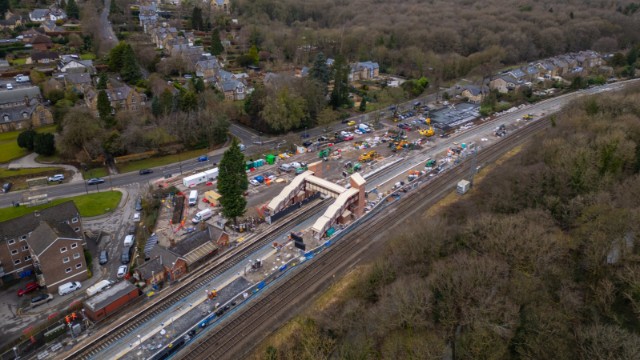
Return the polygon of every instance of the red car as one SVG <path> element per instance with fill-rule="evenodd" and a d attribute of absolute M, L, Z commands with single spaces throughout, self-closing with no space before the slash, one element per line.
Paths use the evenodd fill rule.
<path fill-rule="evenodd" d="M 28 293 L 32 292 L 36 290 L 40 287 L 38 283 L 36 282 L 31 282 L 27 284 L 26 285 L 23 289 L 19 289 L 17 295 L 20 297 Z"/>
<path fill-rule="evenodd" d="M 347 136 L 343 136 L 343 140 L 347 141 L 355 139 L 354 138 L 354 136 L 352 135 L 345 135 Z"/>

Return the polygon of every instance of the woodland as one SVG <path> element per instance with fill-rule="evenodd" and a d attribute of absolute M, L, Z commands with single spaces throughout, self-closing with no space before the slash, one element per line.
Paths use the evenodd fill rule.
<path fill-rule="evenodd" d="M 640 246 L 640 86 L 619 93 L 588 97 L 575 101 L 562 113 L 547 119 L 551 126 L 502 164 L 488 171 L 472 191 L 434 214 L 413 221 L 414 225 L 391 240 L 383 255 L 367 266 L 345 290 L 339 292 L 329 305 L 295 318 L 290 336 L 284 341 L 267 344 L 253 357 L 263 359 L 440 359 L 640 359 Z"/>

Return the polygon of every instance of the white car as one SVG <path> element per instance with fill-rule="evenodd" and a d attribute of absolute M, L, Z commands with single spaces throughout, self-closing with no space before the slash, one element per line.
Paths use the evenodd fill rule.
<path fill-rule="evenodd" d="M 6 89 L 8 90 L 12 90 L 13 88 L 12 84 L 11 83 L 7 83 L 9 84 L 6 84 Z"/>
<path fill-rule="evenodd" d="M 65 178 L 63 174 L 56 174 L 48 178 L 48 181 L 51 182 L 62 182 Z"/>
<path fill-rule="evenodd" d="M 354 133 L 359 135 L 363 135 L 363 133 L 360 129 L 356 129 L 354 132 Z"/>
<path fill-rule="evenodd" d="M 250 182 L 250 184 L 254 186 L 259 186 L 260 184 L 261 183 L 256 180 L 252 179 L 248 181 Z"/>
<path fill-rule="evenodd" d="M 117 276 L 117 278 L 123 278 L 128 271 L 128 267 L 127 265 L 123 265 L 118 267 Z"/>
<path fill-rule="evenodd" d="M 135 222 L 139 222 L 141 220 L 141 216 L 140 212 L 135 212 L 133 216 L 133 221 Z"/>

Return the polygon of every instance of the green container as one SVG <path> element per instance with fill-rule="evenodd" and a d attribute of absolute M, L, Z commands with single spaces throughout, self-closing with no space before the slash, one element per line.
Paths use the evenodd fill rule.
<path fill-rule="evenodd" d="M 268 154 L 267 156 L 266 154 L 266 162 L 270 165 L 271 165 L 275 164 L 276 160 L 276 156 L 272 154 Z"/>

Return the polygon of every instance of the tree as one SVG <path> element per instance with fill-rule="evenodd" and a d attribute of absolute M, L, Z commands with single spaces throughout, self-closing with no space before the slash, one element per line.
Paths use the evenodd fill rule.
<path fill-rule="evenodd" d="M 191 91 L 185 91 L 181 94 L 180 99 L 180 109 L 185 112 L 189 112 L 197 110 L 198 106 L 198 101 L 197 97 L 195 93 Z"/>
<path fill-rule="evenodd" d="M 338 113 L 329 107 L 327 107 L 321 111 L 318 115 L 317 120 L 318 125 L 324 127 L 326 131 L 327 130 L 329 129 L 330 125 L 336 121 L 337 121 L 338 117 Z"/>
<path fill-rule="evenodd" d="M 330 103 L 334 109 L 342 107 L 350 104 L 349 97 L 349 82 L 348 84 L 349 67 L 345 60 L 343 56 L 340 55 L 336 57 L 334 65 L 334 87 L 331 93 L 330 99 Z"/>
<path fill-rule="evenodd" d="M 100 73 L 98 82 L 97 87 L 98 90 L 103 90 L 107 88 L 108 82 L 108 77 L 106 73 L 107 72 L 103 72 L 101 73 Z"/>
<path fill-rule="evenodd" d="M 286 132 L 293 129 L 299 128 L 304 117 L 305 101 L 302 97 L 292 92 L 286 86 L 276 92 L 269 95 L 261 113 L 262 118 L 264 119 L 271 129 L 280 132 Z"/>
<path fill-rule="evenodd" d="M 204 28 L 204 23 L 202 15 L 202 10 L 197 6 L 195 6 L 192 11 L 191 22 L 192 28 L 198 30 L 203 30 Z"/>
<path fill-rule="evenodd" d="M 220 34 L 218 28 L 216 28 L 212 31 L 211 38 L 211 44 L 210 51 L 212 55 L 216 56 L 221 54 L 224 50 L 224 48 L 220 39 Z"/>
<path fill-rule="evenodd" d="M 198 77 L 197 79 L 193 79 L 193 86 L 197 94 L 198 93 L 202 93 L 205 89 L 205 84 L 203 79 Z"/>
<path fill-rule="evenodd" d="M 34 139 L 37 134 L 35 130 L 31 129 L 29 129 L 24 131 L 19 134 L 17 139 L 17 143 L 19 147 L 24 148 L 30 151 L 33 151 L 34 147 Z"/>
<path fill-rule="evenodd" d="M 110 101 L 107 94 L 105 90 L 100 90 L 98 93 L 97 104 L 97 108 L 100 118 L 105 124 L 110 125 L 112 121 L 112 113 L 113 109 L 112 109 Z"/>
<path fill-rule="evenodd" d="M 59 4 L 60 8 L 62 9 L 66 9 L 67 5 L 65 0 L 61 0 Z"/>
<path fill-rule="evenodd" d="M 221 196 L 220 200 L 220 204 L 222 208 L 222 214 L 227 218 L 232 218 L 237 225 L 237 217 L 242 216 L 245 211 L 247 202 L 244 197 L 244 193 L 248 188 L 248 181 L 245 169 L 244 155 L 240 150 L 238 140 L 234 138 L 230 147 L 224 154 L 219 165 L 218 186 L 218 190 Z"/>
<path fill-rule="evenodd" d="M 310 71 L 310 76 L 318 80 L 324 84 L 328 84 L 331 76 L 330 71 L 328 67 L 326 59 L 323 52 L 319 52 L 316 57 L 314 61 L 313 65 Z"/>
<path fill-rule="evenodd" d="M 366 97 L 363 96 L 359 106 L 359 111 L 361 112 L 365 112 L 366 110 L 366 106 L 367 102 L 366 101 Z"/>
<path fill-rule="evenodd" d="M 253 63 L 253 65 L 258 65 L 259 61 L 259 54 L 256 45 L 253 45 L 249 50 L 248 54 L 247 55 L 251 60 Z"/>
<path fill-rule="evenodd" d="M 71 108 L 64 116 L 62 123 L 62 132 L 59 139 L 56 143 L 61 154 L 69 158 L 74 158 L 78 160 L 91 160 L 102 153 L 102 149 L 101 145 L 104 132 L 99 121 L 97 121 L 92 113 L 88 109 L 80 108 Z"/>
<path fill-rule="evenodd" d="M 6 12 L 10 10 L 10 1 L 8 0 L 0 0 L 0 15 L 3 19 L 6 13 Z"/>
<path fill-rule="evenodd" d="M 79 8 L 75 1 L 76 0 L 69 0 L 66 6 L 66 12 L 69 18 L 75 19 L 79 19 L 80 17 L 80 13 Z"/>
<path fill-rule="evenodd" d="M 127 45 L 123 54 L 123 67 L 120 72 L 121 75 L 124 81 L 131 83 L 136 83 L 142 76 L 140 69 L 134 54 L 133 50 L 130 45 Z"/>
<path fill-rule="evenodd" d="M 55 138 L 53 134 L 49 133 L 38 133 L 34 138 L 34 150 L 37 154 L 47 156 L 52 156 L 55 152 Z"/>

